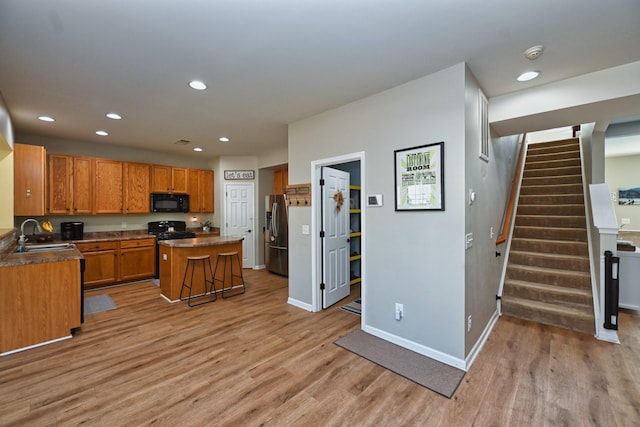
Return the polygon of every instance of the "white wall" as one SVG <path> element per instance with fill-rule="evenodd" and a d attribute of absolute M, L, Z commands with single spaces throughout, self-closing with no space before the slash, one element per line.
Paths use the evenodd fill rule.
<path fill-rule="evenodd" d="M 341 156 L 362 151 L 366 155 L 365 185 L 367 194 L 383 193 L 385 202 L 383 208 L 368 208 L 366 212 L 366 229 L 364 302 L 366 306 L 365 328 L 421 351 L 437 353 L 453 364 L 464 360 L 464 285 L 465 177 L 465 64 L 459 64 L 453 67 L 313 117 L 289 125 L 289 181 L 301 183 L 311 182 L 311 161 Z M 394 150 L 434 143 L 444 140 L 444 155 L 445 211 L 394 212 Z M 311 305 L 311 236 L 296 231 L 311 221 L 311 208 L 290 209 L 290 251 L 289 298 Z M 405 318 L 399 322 L 394 319 L 394 302 L 404 303 Z"/>
<path fill-rule="evenodd" d="M 13 177 L 14 164 L 13 157 L 13 130 L 7 107 L 0 91 L 0 184 L 0 200 L 1 204 L 0 209 L 0 229 L 9 228 L 13 228 Z"/>

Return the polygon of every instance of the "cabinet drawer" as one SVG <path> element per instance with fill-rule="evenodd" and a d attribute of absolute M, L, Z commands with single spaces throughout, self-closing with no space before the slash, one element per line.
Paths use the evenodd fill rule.
<path fill-rule="evenodd" d="M 154 246 L 156 241 L 155 238 L 150 238 L 146 239 L 141 239 L 129 240 L 121 241 L 120 244 L 121 249 L 134 248 L 139 247 L 143 247 Z"/>
<path fill-rule="evenodd" d="M 107 242 L 80 243 L 76 243 L 76 246 L 80 252 L 86 252 L 108 250 L 114 250 L 118 248 L 118 241 L 109 241 Z"/>

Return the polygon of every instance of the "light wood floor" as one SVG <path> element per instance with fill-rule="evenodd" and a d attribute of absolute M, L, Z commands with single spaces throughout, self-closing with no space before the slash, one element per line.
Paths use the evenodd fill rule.
<path fill-rule="evenodd" d="M 622 346 L 600 342 L 589 336 L 504 317 L 499 320 L 487 343 L 451 401 L 333 345 L 334 340 L 360 325 L 360 317 L 335 307 L 315 314 L 287 305 L 287 280 L 267 273 L 246 270 L 247 294 L 195 308 L 165 302 L 151 281 L 89 293 L 109 293 L 119 308 L 86 317 L 82 332 L 68 340 L 0 358 L 0 425 L 30 426 L 61 425 L 109 425 L 216 426 L 220 425 L 345 426 L 636 426 L 640 425 L 640 315 L 627 312 L 620 315 Z"/>

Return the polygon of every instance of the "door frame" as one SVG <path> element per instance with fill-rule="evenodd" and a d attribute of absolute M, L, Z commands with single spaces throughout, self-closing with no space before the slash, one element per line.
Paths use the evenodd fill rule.
<path fill-rule="evenodd" d="M 312 205 L 311 213 L 311 264 L 312 276 L 311 274 L 312 311 L 317 312 L 322 310 L 322 293 L 320 287 L 322 268 L 322 252 L 321 241 L 319 234 L 322 226 L 321 221 L 321 198 L 322 196 L 319 181 L 321 176 L 321 168 L 325 166 L 332 167 L 339 164 L 355 161 L 360 161 L 360 177 L 361 197 L 365 196 L 365 153 L 362 151 L 335 157 L 317 160 L 311 162 Z M 362 232 L 361 243 L 361 252 L 362 256 L 361 267 L 361 291 L 362 307 L 361 324 L 364 325 L 365 315 L 365 302 L 366 272 L 366 209 L 362 209 L 361 214 L 361 228 Z"/>
<path fill-rule="evenodd" d="M 255 186 L 255 182 L 239 181 L 237 182 L 225 182 L 224 187 L 225 194 L 224 196 L 222 225 L 221 230 L 222 230 L 221 235 L 226 236 L 227 234 L 228 226 L 227 210 L 228 206 L 227 202 L 228 196 L 228 187 L 236 185 L 249 185 L 253 194 L 252 201 L 253 199 L 253 215 L 251 223 L 251 242 L 247 243 L 253 248 L 253 259 L 247 261 L 252 265 L 249 267 L 242 267 L 245 268 L 254 268 L 256 264 L 256 235 L 255 231 L 256 225 L 256 207 Z"/>

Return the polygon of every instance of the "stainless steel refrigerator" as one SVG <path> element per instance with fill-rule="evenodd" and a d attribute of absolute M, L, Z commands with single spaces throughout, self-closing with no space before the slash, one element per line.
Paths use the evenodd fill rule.
<path fill-rule="evenodd" d="M 266 197 L 266 214 L 267 242 L 266 246 L 268 252 L 266 257 L 267 267 L 269 271 L 284 276 L 288 276 L 288 209 L 285 197 L 284 195 L 270 195 Z"/>

